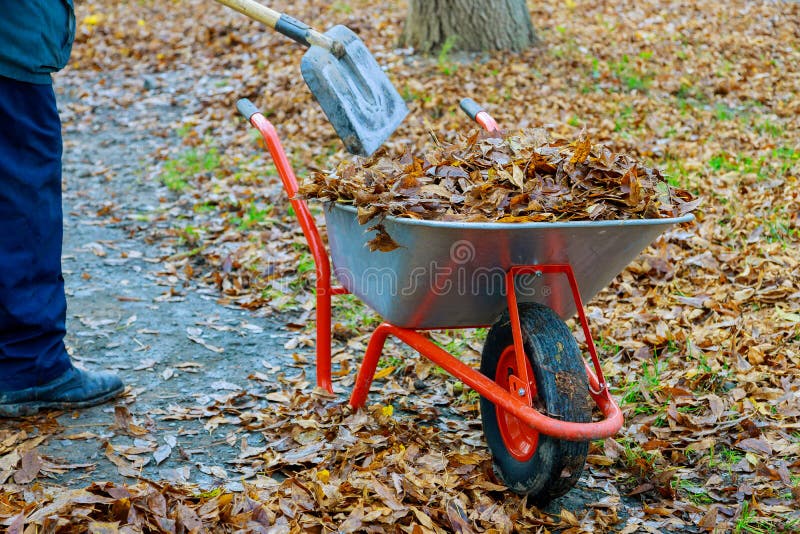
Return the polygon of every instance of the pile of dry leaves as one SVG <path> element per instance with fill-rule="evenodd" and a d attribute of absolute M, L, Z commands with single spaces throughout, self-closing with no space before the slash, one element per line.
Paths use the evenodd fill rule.
<path fill-rule="evenodd" d="M 340 399 L 318 390 L 310 394 L 289 390 L 275 393 L 276 409 L 249 419 L 246 426 L 263 431 L 271 446 L 254 447 L 241 440 L 242 461 L 267 475 L 244 482 L 244 491 L 233 493 L 221 488 L 205 492 L 191 486 L 142 480 L 129 486 L 99 481 L 84 488 L 65 491 L 36 485 L 26 492 L 18 485 L 0 493 L 0 523 L 15 533 L 29 532 L 23 528 L 65 532 L 236 532 L 343 532 L 475 532 L 510 532 L 516 527 L 528 532 L 563 525 L 578 527 L 579 521 L 572 513 L 547 514 L 516 496 L 497 500 L 507 489 L 492 481 L 490 459 L 483 450 L 455 446 L 448 435 L 435 427 L 408 418 L 395 416 L 391 405 L 375 405 L 366 410 L 353 411 Z M 614 511 L 592 510 L 590 523 L 614 524 L 618 521 Z M 607 504 L 615 505 L 619 498 L 611 497 Z M 15 476 L 20 477 L 26 472 L 22 467 Z"/>
<path fill-rule="evenodd" d="M 437 149 L 420 154 L 403 151 L 391 156 L 384 150 L 363 161 L 344 162 L 333 172 L 316 172 L 300 191 L 304 196 L 331 201 L 351 202 L 357 206 L 359 220 L 362 224 L 376 216 L 387 215 L 418 219 L 478 222 L 536 222 L 540 221 L 657 218 L 682 215 L 694 209 L 698 203 L 688 191 L 670 186 L 659 170 L 645 166 L 628 155 L 614 152 L 602 145 L 594 145 L 586 135 L 572 142 L 561 140 L 552 141 L 542 128 L 502 133 L 478 131 L 454 143 L 437 143 Z"/>

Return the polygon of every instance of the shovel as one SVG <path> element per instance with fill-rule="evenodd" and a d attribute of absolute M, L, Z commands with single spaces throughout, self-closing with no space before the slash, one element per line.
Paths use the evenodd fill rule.
<path fill-rule="evenodd" d="M 337 133 L 350 153 L 367 156 L 373 153 L 396 129 L 408 113 L 407 106 L 361 40 L 351 30 L 341 25 L 335 26 L 323 34 L 316 31 L 300 21 L 266 7 L 254 0 L 215 0 L 225 5 L 273 28 L 284 35 L 310 48 L 302 57 L 301 68 L 303 78 Z"/>

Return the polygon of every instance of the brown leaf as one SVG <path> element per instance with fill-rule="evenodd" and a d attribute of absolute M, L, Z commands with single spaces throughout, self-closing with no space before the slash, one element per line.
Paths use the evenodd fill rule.
<path fill-rule="evenodd" d="M 5 484 L 6 480 L 11 477 L 14 473 L 21 458 L 21 457 L 17 449 L 15 449 L 10 452 L 0 457 L 0 485 Z"/>
<path fill-rule="evenodd" d="M 7 534 L 23 534 L 26 517 L 26 513 L 24 511 L 12 517 L 10 523 L 8 523 L 8 527 Z"/>
<path fill-rule="evenodd" d="M 559 515 L 562 520 L 568 525 L 573 526 L 577 526 L 579 523 L 578 519 L 575 514 L 566 509 L 562 509 Z"/>
<path fill-rule="evenodd" d="M 22 458 L 20 468 L 14 475 L 15 482 L 19 484 L 26 484 L 34 480 L 37 476 L 43 464 L 42 460 L 36 449 L 34 449 L 27 452 Z"/>
<path fill-rule="evenodd" d="M 367 244 L 370 251 L 390 252 L 400 247 L 388 234 L 383 224 L 379 224 L 369 228 L 369 230 L 377 231 L 377 235 L 371 240 Z"/>
<path fill-rule="evenodd" d="M 110 443 L 106 442 L 105 449 L 105 457 L 114 464 L 121 476 L 136 478 L 140 475 L 140 470 L 135 468 L 134 465 L 123 458 L 116 453 L 113 447 Z"/>
<path fill-rule="evenodd" d="M 771 456 L 773 452 L 771 445 L 765 440 L 757 438 L 747 438 L 738 442 L 736 446 L 742 450 L 749 451 Z"/>
<path fill-rule="evenodd" d="M 473 534 L 474 532 L 471 524 L 466 513 L 460 503 L 457 499 L 451 499 L 446 506 L 447 517 L 448 517 L 453 532 L 460 534 Z"/>
<path fill-rule="evenodd" d="M 629 496 L 633 496 L 653 490 L 656 487 L 652 483 L 646 482 L 639 485 L 631 490 L 628 494 Z"/>
<path fill-rule="evenodd" d="M 187 531 L 192 531 L 199 532 L 203 527 L 203 522 L 195 511 L 195 510 L 183 504 L 179 504 L 175 509 L 175 515 L 177 526 L 184 528 Z"/>
<path fill-rule="evenodd" d="M 133 436 L 142 436 L 148 434 L 148 431 L 142 427 L 134 423 L 131 413 L 126 406 L 118 405 L 114 407 L 115 424 L 115 428 L 120 430 L 124 433 Z"/>
<path fill-rule="evenodd" d="M 416 518 L 420 523 L 421 525 L 430 530 L 434 530 L 435 528 L 434 524 L 429 515 L 423 512 L 415 507 L 411 507 L 411 509 L 414 514 Z"/>
<path fill-rule="evenodd" d="M 718 506 L 712 506 L 703 516 L 698 525 L 701 528 L 708 531 L 712 531 L 717 527 Z"/>
<path fill-rule="evenodd" d="M 634 207 L 638 206 L 642 200 L 642 187 L 637 174 L 637 167 L 633 166 L 626 172 L 621 181 L 621 191 L 627 194 L 626 202 L 629 206 Z"/>
<path fill-rule="evenodd" d="M 373 476 L 372 479 L 372 488 L 385 504 L 392 510 L 397 511 L 407 510 L 407 508 L 398 498 L 396 493 L 391 489 L 383 484 Z"/>
<path fill-rule="evenodd" d="M 365 206 L 362 205 L 357 207 L 357 217 L 359 224 L 366 224 L 370 220 L 376 216 L 381 210 L 375 205 L 371 205 Z"/>
<path fill-rule="evenodd" d="M 515 185 L 522 190 L 524 189 L 524 174 L 521 168 L 515 164 L 512 167 L 512 171 L 510 181 Z"/>
<path fill-rule="evenodd" d="M 357 531 L 362 528 L 362 520 L 365 514 L 362 507 L 358 506 L 352 510 L 346 520 L 339 525 L 338 532 L 345 534 Z"/>
<path fill-rule="evenodd" d="M 87 530 L 89 534 L 113 534 L 119 532 L 119 522 L 111 522 L 91 521 L 87 526 Z"/>
<path fill-rule="evenodd" d="M 667 517 L 671 516 L 675 513 L 675 509 L 670 509 L 663 506 L 658 506 L 652 507 L 644 503 L 643 510 L 647 515 L 657 515 Z"/>
<path fill-rule="evenodd" d="M 591 151 L 592 147 L 591 140 L 587 137 L 585 137 L 575 142 L 574 153 L 570 159 L 570 163 L 575 164 L 583 163 L 589 155 Z"/>

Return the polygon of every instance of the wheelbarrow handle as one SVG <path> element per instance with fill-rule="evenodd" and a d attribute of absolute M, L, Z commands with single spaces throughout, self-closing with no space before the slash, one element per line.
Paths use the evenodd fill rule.
<path fill-rule="evenodd" d="M 476 117 L 480 112 L 485 111 L 477 102 L 470 98 L 463 98 L 460 102 L 460 107 L 467 116 L 474 121 L 476 120 Z"/>
<path fill-rule="evenodd" d="M 499 131 L 500 129 L 495 120 L 476 102 L 470 98 L 463 98 L 460 102 L 460 107 L 469 118 L 476 122 L 488 132 Z"/>
<path fill-rule="evenodd" d="M 236 105 L 239 112 L 249 121 L 253 115 L 260 112 L 258 108 L 247 98 L 243 98 L 238 100 Z"/>
<path fill-rule="evenodd" d="M 344 48 L 342 44 L 315 30 L 306 24 L 285 14 L 276 11 L 253 0 L 216 0 L 216 1 L 241 13 L 252 19 L 263 23 L 297 42 L 306 46 L 319 46 L 333 53 L 337 57 L 344 56 Z"/>

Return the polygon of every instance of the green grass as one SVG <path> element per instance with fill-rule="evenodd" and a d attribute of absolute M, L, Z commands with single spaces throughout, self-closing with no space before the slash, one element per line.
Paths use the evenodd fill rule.
<path fill-rule="evenodd" d="M 488 334 L 489 330 L 488 328 L 475 328 L 472 332 L 472 339 L 479 341 L 485 341 Z"/>
<path fill-rule="evenodd" d="M 639 383 L 635 381 L 627 381 L 624 386 L 616 388 L 614 392 L 615 395 L 620 397 L 620 404 L 624 406 L 625 405 L 635 404 L 644 402 L 644 396 L 639 388 Z"/>
<path fill-rule="evenodd" d="M 437 62 L 439 71 L 448 76 L 452 75 L 457 71 L 458 67 L 452 60 L 450 54 L 457 42 L 458 37 L 454 35 L 450 35 L 444 42 L 437 56 Z"/>
<path fill-rule="evenodd" d="M 763 134 L 765 133 L 772 137 L 776 138 L 781 137 L 784 135 L 785 130 L 783 126 L 779 124 L 774 123 L 769 119 L 763 119 L 754 125 L 757 132 Z"/>
<path fill-rule="evenodd" d="M 743 175 L 754 174 L 760 179 L 765 178 L 768 174 L 770 168 L 766 158 L 762 156 L 756 159 L 741 153 L 734 155 L 724 152 L 720 152 L 711 157 L 707 163 L 710 170 L 714 172 L 718 172 L 723 171 L 728 172 L 732 171 Z"/>
<path fill-rule="evenodd" d="M 662 383 L 661 374 L 664 370 L 664 364 L 658 359 L 660 358 L 654 356 L 650 363 L 646 362 L 642 362 L 642 377 L 646 388 L 651 391 L 654 391 L 660 388 Z"/>
<path fill-rule="evenodd" d="M 684 161 L 670 154 L 667 154 L 664 163 L 664 174 L 669 185 L 673 187 L 684 188 L 688 187 L 688 172 L 684 165 Z"/>
<path fill-rule="evenodd" d="M 302 275 L 310 272 L 314 272 L 316 268 L 315 260 L 311 254 L 307 252 L 303 252 L 298 260 L 297 267 L 297 272 Z"/>
<path fill-rule="evenodd" d="M 610 70 L 612 75 L 620 84 L 625 89 L 629 91 L 636 91 L 644 93 L 648 92 L 654 78 L 654 74 L 644 68 L 644 65 L 651 56 L 639 57 L 639 61 L 632 61 L 626 53 L 619 60 L 608 64 Z"/>
<path fill-rule="evenodd" d="M 335 13 L 346 14 L 352 14 L 352 7 L 347 2 L 341 1 L 337 1 L 332 4 L 331 8 Z"/>
<path fill-rule="evenodd" d="M 191 246 L 195 245 L 201 237 L 202 230 L 195 227 L 191 225 L 186 225 L 180 232 L 180 239 L 182 243 Z"/>
<path fill-rule="evenodd" d="M 165 186 L 172 191 L 176 192 L 180 192 L 186 189 L 193 178 L 199 175 L 217 170 L 220 165 L 220 157 L 215 147 L 210 147 L 206 149 L 192 148 L 180 154 L 175 158 L 167 160 L 164 164 L 160 177 Z"/>
<path fill-rule="evenodd" d="M 480 394 L 476 391 L 468 387 L 464 387 L 462 383 L 460 394 L 456 400 L 456 404 L 461 404 L 470 405 L 479 402 Z"/>
<path fill-rule="evenodd" d="M 648 362 L 642 362 L 641 377 L 632 376 L 628 379 L 623 387 L 617 389 L 615 394 L 620 396 L 620 404 L 625 405 L 631 405 L 635 415 L 649 415 L 658 414 L 661 419 L 656 426 L 662 426 L 667 423 L 663 413 L 666 407 L 648 402 L 646 393 L 652 393 L 661 388 L 661 375 L 664 370 L 664 365 L 656 355 Z"/>
<path fill-rule="evenodd" d="M 800 532 L 800 518 L 796 517 L 785 517 L 784 520 L 785 521 L 784 526 L 785 531 L 790 532 Z"/>
<path fill-rule="evenodd" d="M 765 228 L 765 237 L 768 242 L 773 243 L 782 243 L 788 246 L 788 242 L 792 242 L 800 240 L 800 231 L 792 225 L 792 215 L 787 212 L 785 206 L 774 206 L 769 211 L 764 218 Z"/>
<path fill-rule="evenodd" d="M 623 132 L 625 133 L 631 130 L 633 113 L 634 110 L 632 105 L 625 105 L 618 111 L 614 121 L 614 132 Z"/>
<path fill-rule="evenodd" d="M 193 208 L 194 212 L 200 214 L 206 214 L 211 213 L 218 210 L 218 205 L 214 202 L 206 201 L 200 204 L 196 204 Z"/>
<path fill-rule="evenodd" d="M 609 341 L 607 338 L 601 336 L 593 341 L 596 349 L 598 353 L 607 355 L 612 356 L 618 354 L 622 350 L 620 345 Z"/>
<path fill-rule="evenodd" d="M 788 174 L 790 170 L 797 172 L 796 166 L 800 163 L 800 149 L 797 149 L 784 146 L 773 149 L 772 156 L 780 162 L 779 174 L 782 176 Z"/>
<path fill-rule="evenodd" d="M 244 214 L 240 217 L 232 217 L 231 222 L 237 226 L 238 230 L 243 231 L 264 223 L 272 222 L 276 221 L 270 217 L 274 210 L 274 206 L 268 203 L 263 209 L 259 209 L 255 204 L 250 204 L 250 205 Z"/>
<path fill-rule="evenodd" d="M 298 304 L 297 300 L 291 295 L 287 293 L 285 288 L 271 286 L 261 291 L 261 297 L 265 300 L 273 303 L 273 305 L 279 312 L 288 311 L 297 308 Z"/>
<path fill-rule="evenodd" d="M 687 352 L 690 358 L 697 361 L 699 368 L 703 371 L 707 373 L 714 372 L 708 361 L 706 354 L 701 351 L 699 357 L 694 357 L 692 349 L 693 343 L 690 339 L 687 343 Z"/>
<path fill-rule="evenodd" d="M 332 316 L 334 323 L 338 322 L 344 327 L 355 332 L 367 329 L 373 328 L 381 322 L 380 318 L 357 297 L 351 294 L 347 294 L 333 297 L 333 305 Z M 384 357 L 380 361 L 385 361 L 388 359 Z"/>
<path fill-rule="evenodd" d="M 739 534 L 743 532 L 752 532 L 751 527 L 754 522 L 755 515 L 754 511 L 750 509 L 749 501 L 745 501 L 741 503 L 739 518 L 737 518 L 734 529 L 734 534 Z"/>
<path fill-rule="evenodd" d="M 734 117 L 735 113 L 735 109 L 731 108 L 726 105 L 722 103 L 717 103 L 714 107 L 714 118 L 719 121 L 725 121 L 730 120 Z"/>
<path fill-rule="evenodd" d="M 405 366 L 407 362 L 406 359 L 400 357 L 395 355 L 390 355 L 386 356 L 382 355 L 383 356 L 379 359 L 378 366 L 380 368 L 385 368 L 389 367 L 400 368 Z"/>
<path fill-rule="evenodd" d="M 709 449 L 708 458 L 708 465 L 710 469 L 721 468 L 726 469 L 730 472 L 731 467 L 739 462 L 744 458 L 744 454 L 737 450 L 724 446 L 717 448 L 713 443 Z"/>
<path fill-rule="evenodd" d="M 434 340 L 434 343 L 438 345 L 451 354 L 456 357 L 460 357 L 469 349 L 468 344 L 470 340 L 469 334 L 462 330 L 451 330 L 447 332 L 452 336 L 448 342 L 444 343 Z"/>
<path fill-rule="evenodd" d="M 780 179 L 792 173 L 796 173 L 800 164 L 800 150 L 785 146 L 781 146 L 771 150 L 768 156 L 762 155 L 756 157 L 742 153 L 732 154 L 722 151 L 712 156 L 706 164 L 711 172 L 736 172 L 742 175 L 755 175 L 760 181 L 771 177 Z"/>
<path fill-rule="evenodd" d="M 733 534 L 774 534 L 786 532 L 796 532 L 800 531 L 800 518 L 785 516 L 781 517 L 767 518 L 759 517 L 756 510 L 752 508 L 749 501 L 744 501 L 741 505 L 733 529 Z"/>
<path fill-rule="evenodd" d="M 709 504 L 714 502 L 706 490 L 691 480 L 686 479 L 676 478 L 671 483 L 672 487 L 690 501 L 696 505 Z"/>
<path fill-rule="evenodd" d="M 187 124 L 182 124 L 177 130 L 177 135 L 182 138 L 185 138 L 193 128 L 192 124 L 185 123 Z"/>
<path fill-rule="evenodd" d="M 406 83 L 402 90 L 401 95 L 405 102 L 411 102 L 417 100 L 427 103 L 432 100 L 432 96 L 428 94 L 418 92 L 413 90 Z"/>
<path fill-rule="evenodd" d="M 635 470 L 638 476 L 648 478 L 655 470 L 657 461 L 660 456 L 659 452 L 645 450 L 637 443 L 631 440 L 627 439 L 622 442 L 624 450 L 624 456 L 623 461 L 628 468 Z"/>
<path fill-rule="evenodd" d="M 713 171 L 717 172 L 721 170 L 738 170 L 738 166 L 734 165 L 730 156 L 726 153 L 722 152 L 715 155 L 710 158 L 708 162 L 708 167 Z"/>

